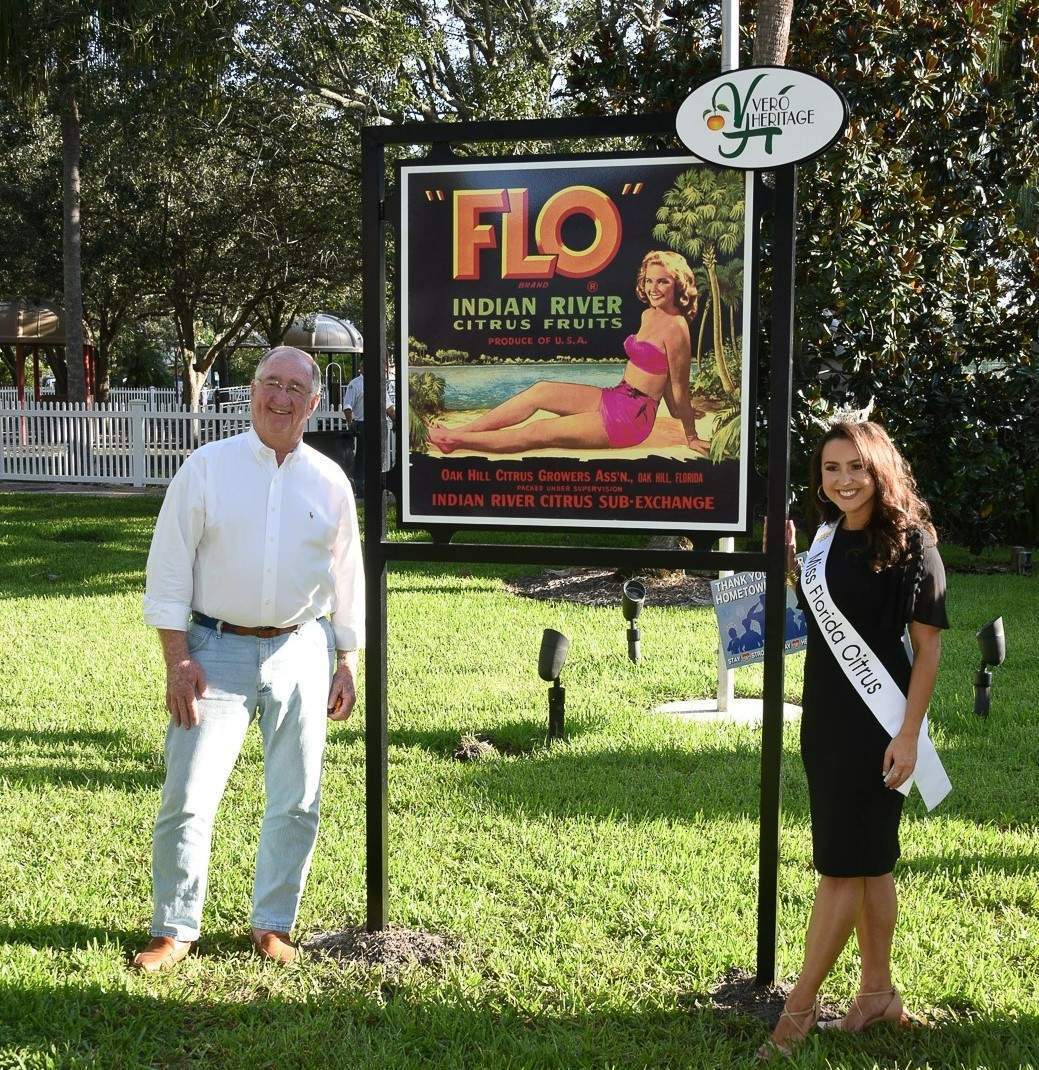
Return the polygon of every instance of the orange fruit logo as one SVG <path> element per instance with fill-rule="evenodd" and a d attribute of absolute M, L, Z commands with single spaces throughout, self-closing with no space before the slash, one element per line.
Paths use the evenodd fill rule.
<path fill-rule="evenodd" d="M 706 122 L 707 128 L 712 131 L 717 131 L 722 129 L 725 124 L 725 118 L 720 114 L 716 112 L 707 117 Z"/>

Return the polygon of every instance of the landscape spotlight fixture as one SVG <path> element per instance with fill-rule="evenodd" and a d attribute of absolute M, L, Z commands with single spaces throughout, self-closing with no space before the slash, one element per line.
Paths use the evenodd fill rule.
<path fill-rule="evenodd" d="M 640 659 L 640 632 L 635 622 L 642 611 L 646 594 L 646 587 L 640 580 L 630 579 L 622 586 L 622 611 L 624 618 L 628 623 L 627 637 L 628 657 L 631 662 L 638 663 Z"/>
<path fill-rule="evenodd" d="M 988 717 L 990 706 L 992 674 L 988 669 L 989 665 L 995 667 L 1001 665 L 1005 658 L 1005 639 L 1002 616 L 985 625 L 975 633 L 982 659 L 980 669 L 974 674 L 974 714 L 983 717 Z"/>
<path fill-rule="evenodd" d="M 544 629 L 538 662 L 538 673 L 543 680 L 553 684 L 548 693 L 549 701 L 548 739 L 562 739 L 564 734 L 565 690 L 559 683 L 559 677 L 565 663 L 570 643 L 569 638 L 554 629 Z"/>

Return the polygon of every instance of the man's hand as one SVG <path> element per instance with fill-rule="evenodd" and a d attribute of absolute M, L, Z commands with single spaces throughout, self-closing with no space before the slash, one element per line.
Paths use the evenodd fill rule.
<path fill-rule="evenodd" d="M 337 651 L 337 668 L 332 678 L 327 706 L 329 720 L 344 721 L 350 716 L 356 701 L 355 677 L 357 656 L 356 651 Z"/>
<path fill-rule="evenodd" d="M 200 721 L 198 699 L 204 697 L 206 687 L 205 674 L 200 664 L 189 657 L 167 663 L 166 705 L 174 726 L 188 729 L 198 725 Z"/>
<path fill-rule="evenodd" d="M 173 726 L 189 729 L 199 724 L 198 699 L 204 697 L 206 686 L 205 674 L 200 664 L 189 656 L 185 631 L 159 628 L 158 632 L 167 669 L 166 704 Z"/>

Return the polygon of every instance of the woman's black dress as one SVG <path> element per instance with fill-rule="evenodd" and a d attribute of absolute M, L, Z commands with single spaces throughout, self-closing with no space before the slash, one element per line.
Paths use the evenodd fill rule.
<path fill-rule="evenodd" d="M 812 615 L 799 582 L 797 596 L 808 623 L 800 740 L 809 789 L 814 865 L 820 874 L 837 877 L 882 875 L 891 871 L 900 853 L 897 829 L 905 796 L 883 785 L 883 756 L 891 739 L 839 666 Z M 945 572 L 936 547 L 926 546 L 918 563 L 872 572 L 866 531 L 845 531 L 842 525 L 836 530 L 826 564 L 826 578 L 832 600 L 882 662 L 904 693 L 908 687 L 911 667 L 901 640 L 910 605 L 912 619 L 938 628 L 948 628 L 945 606 Z M 911 589 L 920 575 L 914 602 Z"/>

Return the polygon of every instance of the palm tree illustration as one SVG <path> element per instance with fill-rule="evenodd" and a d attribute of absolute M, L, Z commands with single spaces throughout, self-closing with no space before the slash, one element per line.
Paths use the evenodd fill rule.
<path fill-rule="evenodd" d="M 682 173 L 664 196 L 653 232 L 653 238 L 682 253 L 694 265 L 702 265 L 709 283 L 713 351 L 717 373 L 723 389 L 732 395 L 735 388 L 725 357 L 723 334 L 723 303 L 719 277 L 719 258 L 727 259 L 740 250 L 743 242 L 744 220 L 744 190 L 742 177 L 701 168 L 693 168 Z"/>

